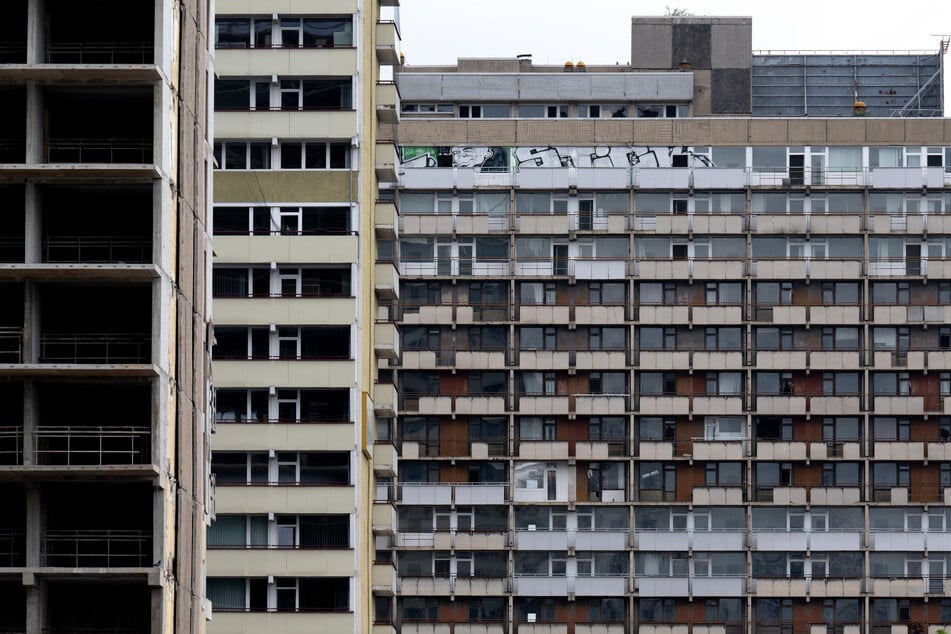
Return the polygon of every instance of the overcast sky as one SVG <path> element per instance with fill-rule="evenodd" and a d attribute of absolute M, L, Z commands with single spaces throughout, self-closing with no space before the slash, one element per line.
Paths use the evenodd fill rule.
<path fill-rule="evenodd" d="M 753 16 L 753 47 L 757 50 L 937 50 L 940 41 L 936 34 L 951 34 L 951 0 L 796 0 L 781 2 L 770 0 L 572 0 L 400 0 L 401 35 L 408 65 L 450 64 L 460 57 L 509 57 L 530 52 L 536 64 L 562 64 L 568 60 L 597 64 L 629 63 L 630 54 L 630 20 L 633 15 L 664 15 L 666 6 L 684 8 L 696 15 Z"/>

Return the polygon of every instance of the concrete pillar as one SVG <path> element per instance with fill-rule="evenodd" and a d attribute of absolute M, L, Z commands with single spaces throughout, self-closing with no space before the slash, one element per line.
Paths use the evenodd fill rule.
<path fill-rule="evenodd" d="M 46 35 L 46 13 L 45 0 L 30 0 L 28 5 L 27 24 L 27 64 L 33 64 L 45 63 Z"/>
<path fill-rule="evenodd" d="M 26 152 L 25 159 L 27 164 L 34 164 L 43 163 L 46 158 L 45 154 L 44 139 L 46 131 L 43 94 L 41 87 L 34 81 L 26 81 Z"/>
<path fill-rule="evenodd" d="M 34 485 L 26 487 L 26 554 L 25 562 L 27 569 L 40 567 L 42 524 L 43 517 L 41 491 Z"/>
<path fill-rule="evenodd" d="M 42 228 L 42 208 L 38 185 L 33 182 L 27 182 L 25 186 L 25 263 L 39 263 L 43 261 Z"/>
<path fill-rule="evenodd" d="M 42 634 L 46 627 L 46 600 L 47 602 L 45 582 L 37 579 L 32 573 L 24 573 L 24 585 L 27 585 L 26 592 L 26 634 Z"/>
<path fill-rule="evenodd" d="M 27 280 L 24 284 L 24 312 L 22 346 L 23 344 L 22 362 L 28 364 L 37 363 L 40 355 L 40 306 L 39 289 L 34 282 Z"/>
<path fill-rule="evenodd" d="M 38 424 L 38 417 L 37 410 L 38 398 L 36 386 L 33 381 L 26 381 L 24 384 L 23 399 L 23 462 L 24 466 L 31 466 L 36 464 L 36 449 L 35 434 Z"/>

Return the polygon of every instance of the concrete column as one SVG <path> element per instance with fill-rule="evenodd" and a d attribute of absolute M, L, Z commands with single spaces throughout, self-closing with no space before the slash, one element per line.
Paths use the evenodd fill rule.
<path fill-rule="evenodd" d="M 41 87 L 34 81 L 26 81 L 26 154 L 25 159 L 27 164 L 36 164 L 44 162 L 45 156 L 44 138 L 46 131 L 43 94 Z"/>
<path fill-rule="evenodd" d="M 36 386 L 33 381 L 28 381 L 24 383 L 23 402 L 23 462 L 24 466 L 31 466 L 36 464 L 36 453 L 35 432 L 38 426 L 37 405 L 38 396 Z"/>
<path fill-rule="evenodd" d="M 28 182 L 25 186 L 25 263 L 39 263 L 43 261 L 42 246 L 42 208 L 39 189 L 36 183 Z"/>
<path fill-rule="evenodd" d="M 22 362 L 28 364 L 37 363 L 40 355 L 40 308 L 39 289 L 34 282 L 27 280 L 24 284 L 24 311 L 22 343 L 23 347 Z"/>
<path fill-rule="evenodd" d="M 45 0 L 30 0 L 28 5 L 27 24 L 27 63 L 32 64 L 45 63 L 46 36 L 46 13 Z"/>
<path fill-rule="evenodd" d="M 24 575 L 24 584 L 28 586 L 26 589 L 26 634 L 42 634 L 46 626 L 46 591 L 45 582 L 36 579 L 32 573 L 28 573 Z"/>
<path fill-rule="evenodd" d="M 40 491 L 35 485 L 26 487 L 26 568 L 36 568 L 40 566 L 42 523 L 42 503 Z"/>

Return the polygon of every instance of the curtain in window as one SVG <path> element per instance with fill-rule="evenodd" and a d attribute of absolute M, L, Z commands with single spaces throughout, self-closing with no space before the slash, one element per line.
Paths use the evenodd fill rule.
<path fill-rule="evenodd" d="M 742 376 L 740 373 L 726 372 L 721 372 L 719 375 L 719 394 L 724 396 L 731 395 L 737 395 L 741 394 L 742 386 Z"/>
<path fill-rule="evenodd" d="M 870 159 L 869 163 L 871 168 L 880 167 L 902 167 L 902 149 L 899 147 L 874 147 L 869 149 Z"/>
<path fill-rule="evenodd" d="M 644 238 L 635 240 L 635 255 L 640 258 L 670 258 L 670 239 Z"/>
<path fill-rule="evenodd" d="M 551 240 L 548 238 L 517 238 L 516 243 L 516 256 L 522 258 L 548 258 L 551 254 Z"/>
<path fill-rule="evenodd" d="M 857 171 L 862 169 L 862 149 L 859 147 L 829 147 L 829 168 L 834 170 L 851 171 Z"/>
<path fill-rule="evenodd" d="M 215 610 L 239 610 L 245 608 L 245 579 L 241 578 L 207 578 L 207 594 Z"/>
<path fill-rule="evenodd" d="M 246 516 L 236 516 L 218 515 L 207 531 L 207 536 L 208 546 L 243 546 L 246 542 Z"/>
<path fill-rule="evenodd" d="M 506 216 L 509 211 L 509 195 L 505 192 L 480 193 L 476 194 L 475 200 L 476 206 L 476 212 L 482 214 L 487 214 L 491 216 Z"/>
<path fill-rule="evenodd" d="M 430 214 L 434 213 L 434 192 L 416 192 L 414 193 L 402 193 L 400 197 L 400 203 L 399 208 L 401 213 L 408 214 Z"/>

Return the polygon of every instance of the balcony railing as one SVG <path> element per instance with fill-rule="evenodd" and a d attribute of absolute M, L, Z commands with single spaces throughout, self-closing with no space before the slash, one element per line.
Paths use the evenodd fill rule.
<path fill-rule="evenodd" d="M 62 237 L 48 237 L 44 242 L 44 261 L 49 262 L 76 263 L 143 263 L 151 261 L 151 241 L 150 237 L 128 236 L 64 236 Z"/>
<path fill-rule="evenodd" d="M 116 42 L 100 43 L 78 42 L 56 42 L 49 44 L 46 54 L 46 62 L 52 64 L 152 64 L 154 47 L 151 42 Z"/>
<path fill-rule="evenodd" d="M 75 138 L 51 139 L 48 143 L 48 163 L 67 163 L 148 164 L 153 162 L 153 152 L 152 141 L 144 139 Z"/>
<path fill-rule="evenodd" d="M 117 363 L 133 363 L 137 364 L 148 363 L 151 355 L 150 334 L 60 333 L 41 335 L 40 342 L 42 363 L 110 364 Z"/>
<path fill-rule="evenodd" d="M 152 563 L 152 536 L 150 531 L 120 530 L 47 530 L 44 534 L 42 544 L 43 565 L 49 566 L 79 568 L 79 567 L 146 567 Z"/>
<path fill-rule="evenodd" d="M 12 263 L 23 262 L 25 253 L 25 244 L 22 237 L 4 236 L 0 236 L 0 263 L 10 262 Z M 2 150 L 0 150 L 0 162 L 3 162 Z"/>
<path fill-rule="evenodd" d="M 5 426 L 0 428 L 0 465 L 10 466 L 23 465 L 23 427 Z"/>
<path fill-rule="evenodd" d="M 151 463 L 150 441 L 151 431 L 149 427 L 139 426 L 42 426 L 35 432 L 36 462 L 42 465 L 73 466 L 144 465 Z"/>
<path fill-rule="evenodd" d="M 20 529 L 0 528 L 0 567 L 14 567 L 23 565 L 25 555 L 26 545 L 25 531 Z"/>
<path fill-rule="evenodd" d="M 0 327 L 0 363 L 20 363 L 22 356 L 22 328 L 18 327 Z"/>

